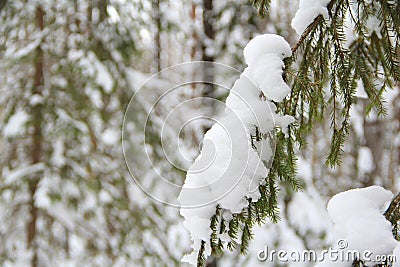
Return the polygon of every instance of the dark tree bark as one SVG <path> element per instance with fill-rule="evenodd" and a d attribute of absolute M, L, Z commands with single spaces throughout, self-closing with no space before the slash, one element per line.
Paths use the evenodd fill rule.
<path fill-rule="evenodd" d="M 160 4 L 160 0 L 154 0 L 152 1 L 153 7 L 153 18 L 155 25 L 156 29 L 154 35 L 154 60 L 156 67 L 157 72 L 161 72 L 161 36 L 160 38 L 162 28 L 161 19 Z"/>
<path fill-rule="evenodd" d="M 215 30 L 213 26 L 214 13 L 213 10 L 213 0 L 203 0 L 203 23 L 204 37 L 202 41 L 202 61 L 214 62 L 215 60 L 214 54 L 207 53 L 207 48 L 212 45 L 215 38 Z M 205 64 L 203 71 L 203 78 L 206 83 L 204 86 L 204 91 L 203 96 L 212 98 L 214 96 L 213 91 L 214 91 L 214 87 L 212 83 L 214 80 L 214 70 L 211 64 Z"/>
<path fill-rule="evenodd" d="M 29 205 L 30 211 L 30 217 L 27 226 L 27 247 L 32 250 L 33 254 L 31 262 L 31 266 L 34 267 L 38 266 L 38 260 L 36 239 L 37 233 L 37 225 L 38 209 L 35 204 L 35 195 L 40 178 L 40 174 L 36 172 L 31 178 L 29 184 L 30 201 Z M 32 165 L 41 162 L 42 146 L 42 130 L 41 126 L 43 118 L 42 111 L 42 105 L 39 104 L 32 107 L 32 117 L 33 129 L 32 140 L 31 161 Z M 34 84 L 33 93 L 41 95 L 44 84 L 43 61 L 43 52 L 39 44 L 36 50 Z M 40 30 L 44 30 L 44 12 L 41 6 L 38 6 L 36 12 L 36 25 Z"/>

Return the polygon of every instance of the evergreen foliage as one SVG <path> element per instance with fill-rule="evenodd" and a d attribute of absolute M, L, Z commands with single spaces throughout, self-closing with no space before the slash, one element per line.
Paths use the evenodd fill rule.
<path fill-rule="evenodd" d="M 266 16 L 268 11 L 271 0 L 250 0 L 251 3 L 258 9 L 260 17 L 261 16 Z"/>
<path fill-rule="evenodd" d="M 137 61 L 140 54 L 140 35 L 131 29 L 133 20 L 142 26 L 140 19 L 127 11 L 137 7 L 105 0 L 93 1 L 19 1 L 9 1 L 0 14 L 0 91 L 2 95 L 0 102 L 1 133 L 10 122 L 10 118 L 19 111 L 26 111 L 28 118 L 20 133 L 10 136 L 1 136 L 0 207 L 5 212 L 1 215 L 2 225 L 2 243 L 0 247 L 0 263 L 7 265 L 40 266 L 57 266 L 62 261 L 84 265 L 95 265 L 100 262 L 106 265 L 129 264 L 142 265 L 153 261 L 173 265 L 178 265 L 178 257 L 166 243 L 169 227 L 177 220 L 170 218 L 159 219 L 164 216 L 159 203 L 142 206 L 137 202 L 138 192 L 133 198 L 128 174 L 122 154 L 120 135 L 124 110 L 132 93 L 131 82 L 127 76 L 128 66 Z M 114 8 L 119 13 L 120 22 L 111 21 L 105 6 Z M 38 166 L 42 168 L 30 170 L 31 166 Z M 155 252 L 154 245 L 163 249 Z M 28 171 L 21 173 L 25 167 Z"/>
<path fill-rule="evenodd" d="M 2 133 L 11 118 L 19 111 L 27 111 L 29 118 L 23 126 L 22 132 L 12 136 L 1 136 L 0 207 L 4 211 L 0 218 L 3 224 L 1 230 L 0 261 L 5 264 L 58 265 L 58 259 L 88 264 L 98 261 L 111 265 L 119 263 L 179 265 L 180 253 L 176 252 L 182 240 L 170 241 L 168 229 L 177 219 L 168 217 L 164 208 L 156 203 L 139 204 L 130 199 L 126 179 L 129 175 L 125 169 L 119 140 L 111 144 L 103 141 L 105 130 L 118 131 L 121 126 L 123 113 L 131 94 L 127 70 L 131 66 L 150 69 L 154 57 L 157 69 L 181 60 L 170 61 L 182 47 L 178 46 L 163 54 L 159 46 L 165 41 L 166 31 L 186 26 L 174 23 L 167 8 L 175 8 L 171 2 L 161 0 L 130 2 L 107 0 L 85 1 L 1 1 L 0 3 L 0 129 Z M 332 0 L 328 5 L 328 17 L 317 16 L 292 47 L 293 57 L 286 60 L 284 77 L 293 90 L 284 103 L 278 105 L 279 112 L 296 117 L 296 124 L 289 127 L 287 135 L 278 129 L 272 141 L 276 143 L 275 156 L 265 181 L 259 188 L 261 196 L 257 203 L 248 198 L 248 206 L 240 213 L 227 216 L 219 206 L 210 220 L 212 254 L 219 257 L 226 249 L 246 254 L 253 236 L 252 228 L 269 220 L 279 222 L 278 191 L 283 188 L 288 192 L 299 190 L 304 186 L 296 175 L 296 150 L 307 145 L 306 136 L 329 116 L 331 121 L 331 147 L 325 163 L 332 167 L 340 163 L 344 143 L 350 131 L 350 111 L 355 102 L 357 87 L 361 83 L 368 97 L 367 112 L 386 115 L 383 93 L 400 81 L 399 61 L 400 1 Z M 223 61 L 241 68 L 243 61 L 239 52 L 245 42 L 264 27 L 250 4 L 214 1 L 212 20 L 215 32 L 211 54 L 216 61 Z M 152 145 L 157 163 L 163 160 L 161 141 L 157 133 L 158 124 L 149 124 L 146 143 Z M 384 214 L 393 226 L 393 234 L 399 241 L 399 195 Z M 143 34 L 156 28 L 159 42 L 154 52 L 141 47 Z M 271 0 L 249 0 L 262 17 L 267 16 Z M 98 79 L 94 66 L 103 66 L 113 84 L 109 88 Z M 184 35 L 193 36 L 192 44 L 195 49 L 204 34 L 200 28 L 189 28 Z M 144 125 L 145 109 L 138 105 L 133 121 L 138 125 Z M 163 165 L 159 168 L 179 180 L 184 176 L 182 172 Z M 84 245 L 79 256 L 73 255 L 73 240 Z M 119 16 L 119 21 L 112 21 L 106 7 L 114 8 Z M 354 38 L 347 40 L 348 21 L 354 24 Z M 379 26 L 372 32 L 368 26 L 371 18 L 377 18 Z M 208 260 L 203 256 L 204 246 L 198 257 L 198 266 L 204 266 Z M 26 170 L 15 179 L 15 170 Z M 174 36 L 186 44 L 189 38 Z M 26 262 L 24 255 L 34 255 Z M 254 135 L 254 141 L 265 137 Z M 93 62 L 90 68 L 84 64 L 89 61 Z M 104 195 L 109 196 L 109 200 L 101 200 Z M 142 197 L 135 191 L 135 199 Z M 353 266 L 364 266 L 360 261 Z"/>
<path fill-rule="evenodd" d="M 400 241 L 400 228 L 399 230 L 400 222 L 400 194 L 398 194 L 392 201 L 387 209 L 384 214 L 386 218 L 392 225 L 392 229 L 393 235 L 396 239 Z"/>
<path fill-rule="evenodd" d="M 385 115 L 385 109 L 383 105 L 382 93 L 393 87 L 394 83 L 400 81 L 397 51 L 399 40 L 399 18 L 395 16 L 400 4 L 382 0 L 380 4 L 357 1 L 356 5 L 358 11 L 355 15 L 349 1 L 331 1 L 328 5 L 329 19 L 325 19 L 320 15 L 311 23 L 292 49 L 294 53 L 293 58 L 287 62 L 287 76 L 292 85 L 292 92 L 290 97 L 281 108 L 287 114 L 295 116 L 298 120 L 298 127 L 291 127 L 294 132 L 294 140 L 302 146 L 304 138 L 315 122 L 319 122 L 323 119 L 325 112 L 329 112 L 331 116 L 332 139 L 330 152 L 327 158 L 327 164 L 333 167 L 339 163 L 343 144 L 349 129 L 350 109 L 353 104 L 358 81 L 360 80 L 369 98 L 368 113 L 373 109 L 379 115 Z M 346 24 L 346 15 L 355 25 L 355 39 L 350 45 L 346 39 L 345 28 L 351 26 Z M 381 23 L 380 32 L 371 32 L 366 28 L 367 20 L 377 17 Z M 293 68 L 294 63 L 298 64 L 297 68 Z"/>

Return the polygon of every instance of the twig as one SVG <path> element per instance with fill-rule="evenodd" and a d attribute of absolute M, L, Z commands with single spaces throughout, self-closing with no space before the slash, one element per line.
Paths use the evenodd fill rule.
<path fill-rule="evenodd" d="M 323 16 L 322 15 L 318 15 L 314 20 L 306 29 L 302 34 L 299 40 L 291 49 L 293 54 L 294 54 L 304 41 L 308 36 L 315 28 L 320 22 L 323 18 Z"/>

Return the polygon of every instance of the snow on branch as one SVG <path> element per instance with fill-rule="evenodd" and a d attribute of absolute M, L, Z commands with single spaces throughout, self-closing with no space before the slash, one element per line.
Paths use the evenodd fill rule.
<path fill-rule="evenodd" d="M 344 241 L 346 245 L 338 248 L 347 251 L 358 251 L 361 258 L 356 260 L 364 261 L 364 255 L 372 260 L 383 256 L 396 254 L 396 247 L 400 248 L 399 243 L 392 235 L 392 225 L 385 217 L 383 213 L 389 204 L 393 196 L 391 192 L 379 186 L 369 186 L 371 187 L 350 190 L 340 193 L 332 197 L 327 206 L 328 212 L 335 225 L 335 239 Z M 336 262 L 331 259 L 326 259 L 315 267 L 338 266 L 356 266 L 352 264 L 354 259 L 340 259 L 344 262 Z M 377 266 L 377 262 L 365 262 L 363 266 Z M 367 255 L 363 252 L 371 252 Z"/>
<path fill-rule="evenodd" d="M 389 221 L 384 217 L 383 213 L 393 196 L 391 192 L 379 186 L 371 186 L 366 188 L 349 190 L 338 194 L 333 197 L 328 204 L 328 212 L 335 224 L 335 231 L 339 238 L 347 239 L 349 249 L 354 249 L 360 251 L 370 250 L 377 255 L 383 255 L 391 253 L 397 244 L 392 234 L 392 227 Z"/>
<path fill-rule="evenodd" d="M 232 214 L 240 213 L 251 202 L 256 202 L 260 197 L 259 186 L 263 184 L 269 172 L 268 166 L 273 157 L 274 149 L 268 137 L 277 126 L 281 127 L 284 133 L 288 125 L 295 120 L 289 116 L 282 116 L 276 113 L 277 108 L 272 101 L 281 102 L 290 93 L 290 88 L 284 81 L 282 77 L 284 64 L 283 59 L 291 56 L 291 49 L 289 45 L 282 37 L 271 34 L 264 34 L 256 37 L 250 41 L 244 50 L 245 59 L 248 66 L 234 84 L 226 101 L 226 107 L 223 115 L 204 136 L 201 152 L 189 169 L 187 173 L 186 179 L 178 199 L 181 205 L 180 213 L 185 218 L 184 225 L 189 231 L 193 242 L 192 246 L 193 250 L 191 254 L 185 256 L 181 261 L 195 264 L 199 258 L 211 255 L 211 239 L 212 230 L 210 226 L 211 219 L 217 210 L 221 210 L 225 218 L 232 218 Z M 222 242 L 227 242 L 226 238 L 221 238 Z"/>
<path fill-rule="evenodd" d="M 298 35 L 301 35 L 317 16 L 321 15 L 325 18 L 328 18 L 328 11 L 327 6 L 330 1 L 328 0 L 300 0 L 299 4 L 299 8 L 296 13 L 292 21 L 291 25 Z"/>

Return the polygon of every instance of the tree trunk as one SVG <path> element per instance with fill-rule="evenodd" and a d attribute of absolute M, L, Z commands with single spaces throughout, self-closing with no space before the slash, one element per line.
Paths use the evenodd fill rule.
<path fill-rule="evenodd" d="M 31 266 L 34 267 L 38 266 L 38 260 L 36 238 L 36 225 L 38 214 L 38 210 L 35 204 L 35 195 L 38 183 L 40 179 L 40 174 L 34 174 L 29 181 L 30 204 L 30 217 L 27 226 L 27 247 L 32 250 L 33 254 L 31 262 Z M 32 165 L 41 162 L 42 146 L 42 131 L 41 127 L 42 121 L 42 108 L 41 103 L 32 107 L 32 115 L 33 131 L 32 140 L 31 161 Z M 34 83 L 33 94 L 37 94 L 41 95 L 44 83 L 43 64 L 43 51 L 39 45 L 36 50 L 35 68 Z M 44 12 L 41 6 L 38 6 L 36 12 L 36 26 L 42 31 L 44 27 Z"/>
<path fill-rule="evenodd" d="M 161 72 L 161 37 L 160 39 L 161 31 L 161 21 L 160 4 L 160 0 L 153 0 L 152 5 L 153 3 L 153 18 L 156 28 L 156 30 L 154 36 L 154 45 L 155 43 L 154 52 L 154 60 L 157 72 Z"/>
<path fill-rule="evenodd" d="M 203 0 L 203 23 L 204 37 L 202 43 L 202 61 L 214 62 L 215 60 L 214 53 L 211 53 L 206 49 L 211 46 L 215 38 L 215 31 L 213 25 L 213 17 L 214 19 L 213 10 L 213 0 Z M 214 96 L 213 91 L 214 91 L 214 87 L 212 83 L 214 80 L 213 66 L 210 64 L 205 64 L 203 71 L 203 78 L 206 83 L 204 87 L 204 91 L 203 96 L 212 98 Z"/>

